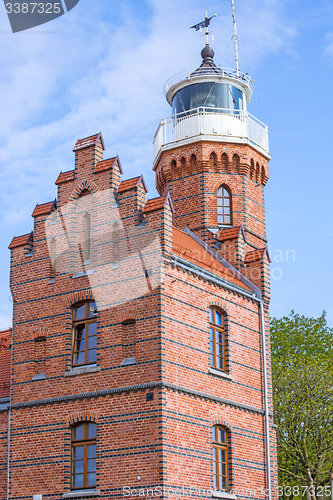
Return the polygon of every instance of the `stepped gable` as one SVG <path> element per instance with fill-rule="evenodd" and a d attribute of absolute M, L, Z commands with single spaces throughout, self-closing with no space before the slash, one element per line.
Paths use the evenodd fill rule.
<path fill-rule="evenodd" d="M 121 182 L 118 189 L 118 193 L 133 189 L 139 186 L 139 185 L 142 181 L 146 194 L 148 191 L 146 184 L 144 180 L 143 175 L 128 179 L 127 179 Z"/>
<path fill-rule="evenodd" d="M 11 249 L 26 245 L 31 242 L 32 242 L 33 238 L 33 232 L 30 232 L 30 233 L 16 237 L 13 238 L 8 248 Z"/>
<path fill-rule="evenodd" d="M 55 183 L 57 185 L 71 181 L 75 179 L 75 171 L 74 169 L 69 171 L 63 172 L 60 173 Z"/>
<path fill-rule="evenodd" d="M 151 199 L 147 201 L 143 211 L 143 213 L 150 212 L 164 208 L 166 206 L 167 202 L 169 202 L 171 207 L 172 212 L 174 212 L 172 201 L 169 192 L 166 196 L 158 197 Z"/>
<path fill-rule="evenodd" d="M 116 164 L 118 164 L 120 172 L 121 173 L 123 173 L 118 156 L 114 157 L 100 161 L 96 164 L 94 172 L 95 174 L 98 173 L 112 169 Z"/>
<path fill-rule="evenodd" d="M 37 217 L 43 215 L 49 215 L 53 210 L 57 208 L 57 204 L 56 200 L 53 201 L 41 204 L 37 204 L 32 214 L 32 217 Z"/>
<path fill-rule="evenodd" d="M 103 150 L 105 150 L 105 147 L 103 139 L 101 132 L 99 132 L 99 133 L 82 139 L 78 139 L 73 149 L 74 152 L 90 147 L 97 144 L 100 139 L 102 141 L 101 142 Z"/>

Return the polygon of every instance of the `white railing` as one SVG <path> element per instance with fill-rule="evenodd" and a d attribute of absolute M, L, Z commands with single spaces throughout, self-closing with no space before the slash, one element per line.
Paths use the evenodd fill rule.
<path fill-rule="evenodd" d="M 247 142 L 267 154 L 268 154 L 268 130 L 267 126 L 245 111 L 238 111 L 230 109 L 222 109 L 201 107 L 166 118 L 161 121 L 154 137 L 154 159 L 156 159 L 160 151 L 176 145 L 175 143 L 193 138 L 199 136 L 209 136 L 209 139 L 230 142 L 234 139 L 238 142 Z"/>

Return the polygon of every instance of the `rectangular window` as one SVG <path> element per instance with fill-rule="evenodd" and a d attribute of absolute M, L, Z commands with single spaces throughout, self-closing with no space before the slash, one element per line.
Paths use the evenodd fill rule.
<path fill-rule="evenodd" d="M 95 363 L 97 359 L 97 312 L 96 303 L 92 302 L 86 302 L 79 305 L 73 309 L 73 342 L 72 365 L 75 366 L 85 365 Z"/>
<path fill-rule="evenodd" d="M 210 308 L 210 362 L 211 366 L 220 370 L 225 371 L 225 364 L 226 366 L 225 357 L 225 318 L 224 314 L 215 308 Z"/>
<path fill-rule="evenodd" d="M 92 488 L 96 487 L 96 423 L 84 422 L 73 427 L 71 434 L 71 447 L 72 451 L 71 466 L 71 488 L 75 489 Z"/>

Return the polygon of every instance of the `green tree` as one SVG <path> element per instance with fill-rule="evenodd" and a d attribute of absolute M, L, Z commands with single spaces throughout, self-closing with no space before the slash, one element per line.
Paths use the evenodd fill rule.
<path fill-rule="evenodd" d="M 330 478 L 333 471 L 333 330 L 327 326 L 325 312 L 318 318 L 309 318 L 299 315 L 292 311 L 290 315 L 281 319 L 273 318 L 271 322 L 271 334 L 272 366 L 275 422 L 278 426 L 277 438 L 279 481 L 287 495 L 311 498 L 333 497 L 330 492 Z"/>

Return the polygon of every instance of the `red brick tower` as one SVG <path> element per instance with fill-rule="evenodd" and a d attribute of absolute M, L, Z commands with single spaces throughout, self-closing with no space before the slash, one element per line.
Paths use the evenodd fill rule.
<path fill-rule="evenodd" d="M 14 305 L 10 402 L 0 403 L 1 429 L 0 464 L 8 463 L 8 472 L 0 474 L 0 495 L 8 490 L 8 499 L 59 500 L 65 498 L 118 499 L 129 497 L 177 499 L 240 498 L 272 499 L 276 494 L 276 449 L 272 409 L 268 321 L 269 289 L 269 259 L 265 239 L 264 186 L 268 177 L 267 129 L 247 113 L 246 104 L 252 91 L 247 76 L 218 69 L 213 62 L 213 50 L 208 46 L 202 52 L 203 64 L 186 78 L 175 81 L 167 89 L 167 99 L 173 106 L 173 118 L 161 122 L 155 137 L 155 170 L 160 197 L 146 200 L 146 186 L 142 176 L 121 181 L 122 169 L 118 156 L 103 160 L 104 143 L 101 133 L 77 141 L 75 148 L 75 169 L 59 174 L 57 200 L 35 206 L 33 231 L 11 241 L 11 288 Z"/>

